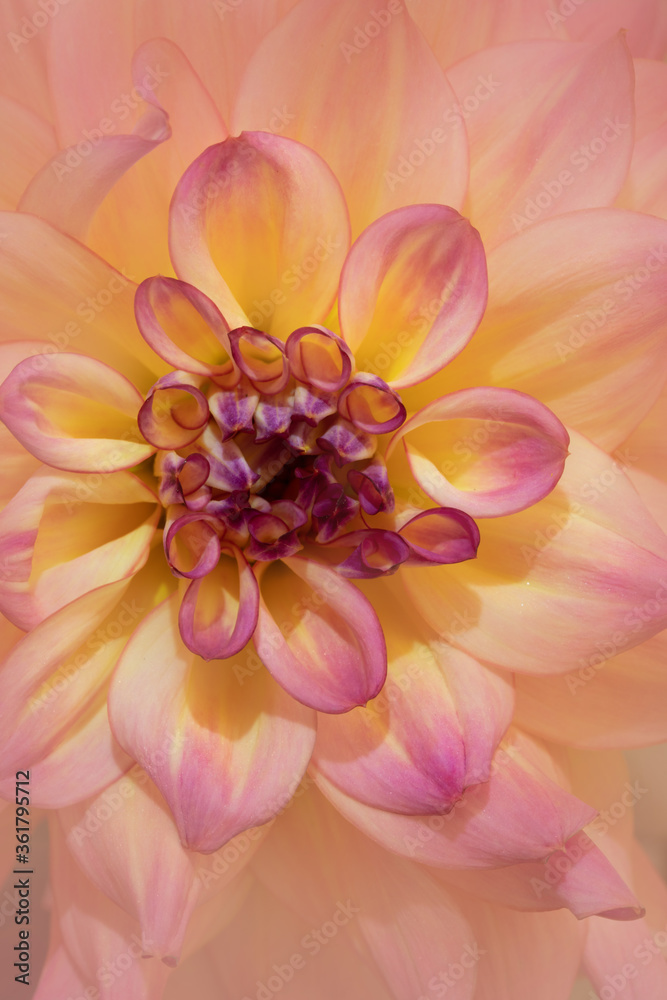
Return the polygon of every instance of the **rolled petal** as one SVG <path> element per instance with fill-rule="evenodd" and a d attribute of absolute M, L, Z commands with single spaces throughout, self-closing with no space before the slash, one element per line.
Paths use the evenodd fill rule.
<path fill-rule="evenodd" d="M 421 512 L 413 517 L 400 528 L 399 535 L 410 547 L 409 563 L 428 565 L 461 562 L 475 557 L 480 539 L 479 529 L 470 516 L 459 510 L 452 508 L 437 508 Z"/>
<path fill-rule="evenodd" d="M 361 578 L 370 579 L 394 573 L 410 556 L 410 546 L 394 531 L 370 528 L 351 532 L 337 538 L 335 544 L 339 546 L 355 546 L 354 551 L 337 566 L 337 572 L 348 578 Z"/>
<path fill-rule="evenodd" d="M 205 575 L 192 581 L 183 597 L 179 614 L 179 627 L 185 643 L 191 651 L 207 660 L 228 658 L 238 653 L 252 637 L 258 620 L 259 591 L 255 576 L 244 555 L 235 545 L 224 545 L 218 564 Z M 220 553 L 220 546 L 211 534 L 206 543 L 205 559 L 211 551 L 216 555 Z"/>
<path fill-rule="evenodd" d="M 398 814 L 373 807 L 353 798 L 314 768 L 313 772 L 319 787 L 338 810 L 364 833 L 388 849 L 423 863 L 446 868 L 493 868 L 530 860 L 541 860 L 557 851 L 577 832 L 596 815 L 595 810 L 567 792 L 541 770 L 534 748 L 527 739 L 514 733 L 501 744 L 492 761 L 489 781 L 469 787 L 449 811 L 419 816 Z"/>
<path fill-rule="evenodd" d="M 284 137 L 262 132 L 249 132 L 209 148 L 187 169 L 175 192 L 170 212 L 170 250 L 178 276 L 202 289 L 218 305 L 231 327 L 254 326 L 285 340 L 290 332 L 303 324 L 304 314 L 316 323 L 324 320 L 335 298 L 340 270 L 349 245 L 349 224 L 345 203 L 337 181 L 327 166 L 313 151 Z"/>
<path fill-rule="evenodd" d="M 527 511 L 484 524 L 484 541 L 474 562 L 459 564 L 454 575 L 448 568 L 402 568 L 401 575 L 418 611 L 439 634 L 483 662 L 500 665 L 511 670 L 536 674 L 568 673 L 589 662 L 611 638 L 626 651 L 667 626 L 667 539 L 652 519 L 618 463 L 574 432 L 563 478 L 550 496 Z M 507 623 L 521 621 L 518 631 Z"/>
<path fill-rule="evenodd" d="M 364 704 L 379 693 L 386 674 L 386 649 L 381 627 L 371 604 L 355 586 L 342 578 L 331 568 L 305 558 L 296 557 L 266 565 L 258 573 L 261 594 L 258 622 L 254 640 L 258 654 L 277 681 L 299 702 L 325 712 L 339 713 Z"/>
<path fill-rule="evenodd" d="M 301 381 L 323 392 L 336 392 L 346 384 L 350 376 L 354 362 L 351 351 L 342 339 L 324 327 L 301 327 L 290 334 L 285 345 L 285 350 L 289 361 L 292 374 Z"/>
<path fill-rule="evenodd" d="M 257 48 L 243 81 L 232 119 L 232 129 L 265 129 L 277 105 L 289 110 L 283 133 L 316 150 L 331 166 L 342 185 L 349 205 L 355 234 L 393 208 L 418 203 L 438 203 L 461 207 L 467 185 L 467 146 L 464 128 L 448 128 L 447 113 L 455 103 L 455 95 L 423 37 L 411 20 L 405 7 L 378 11 L 369 0 L 344 0 L 334 5 L 307 0 L 293 9 Z M 371 143 L 360 143 L 351 138 L 373 121 L 382 122 Z M 327 39 L 326 46 L 312 46 L 312 38 Z M 301 53 L 297 62 L 290 57 L 293 51 Z M 321 127 L 324 113 L 328 127 Z"/>
<path fill-rule="evenodd" d="M 135 315 L 142 336 L 158 355 L 175 368 L 199 375 L 207 375 L 233 384 L 238 378 L 229 354 L 229 327 L 215 304 L 205 295 L 192 285 L 172 278 L 157 276 L 147 279 L 138 287 L 135 298 Z"/>
<path fill-rule="evenodd" d="M 221 552 L 216 519 L 197 512 L 181 514 L 172 520 L 164 534 L 165 553 L 171 569 L 176 575 L 191 579 L 198 579 L 208 574 L 217 565 Z"/>
<path fill-rule="evenodd" d="M 389 480 L 385 462 L 380 456 L 376 456 L 361 469 L 353 469 L 348 472 L 348 481 L 359 497 L 359 501 L 364 511 L 369 514 L 374 514 L 385 511 L 392 512 L 394 505 L 394 497 Z"/>
<path fill-rule="evenodd" d="M 33 475 L 0 514 L 0 609 L 11 621 L 28 630 L 72 600 L 98 587 L 134 575 L 146 562 L 160 511 L 153 493 L 137 478 L 125 471 L 104 475 L 76 475 L 42 470 Z"/>
<path fill-rule="evenodd" d="M 428 404 L 406 423 L 391 440 L 388 455 L 402 439 L 414 477 L 424 491 L 441 505 L 460 508 L 475 517 L 494 517 L 517 512 L 533 505 L 553 490 L 562 474 L 569 442 L 568 433 L 558 419 L 540 402 L 522 393 L 502 388 L 487 387 L 462 390 Z"/>
<path fill-rule="evenodd" d="M 406 616 L 397 601 L 392 602 L 384 590 L 375 585 L 373 591 L 386 638 L 388 654 L 388 680 L 377 698 L 341 717 L 320 715 L 313 762 L 320 773 L 353 798 L 377 808 L 404 814 L 444 813 L 455 805 L 467 787 L 489 779 L 492 758 L 512 719 L 513 691 L 510 681 L 483 668 L 471 658 L 439 642 L 434 635 Z"/>
<path fill-rule="evenodd" d="M 280 392 L 288 382 L 290 371 L 281 341 L 250 327 L 241 327 L 231 332 L 230 337 L 232 355 L 236 364 L 249 380 L 255 389 L 265 394 L 274 394 Z"/>
<path fill-rule="evenodd" d="M 160 108 L 149 108 L 130 135 L 103 135 L 99 129 L 94 142 L 85 140 L 90 148 L 85 159 L 74 145 L 61 150 L 34 176 L 22 197 L 19 206 L 20 211 L 42 217 L 61 231 L 81 240 L 85 239 L 95 214 L 107 195 L 122 176 L 139 160 L 172 136 L 168 117 Z"/>
<path fill-rule="evenodd" d="M 259 661 L 250 654 L 236 662 L 204 662 L 188 650 L 178 634 L 178 600 L 170 599 L 154 611 L 134 634 L 115 672 L 109 698 L 111 725 L 118 739 L 149 774 L 169 803 L 183 844 L 190 849 L 206 853 L 214 851 L 237 833 L 268 821 L 280 810 L 305 771 L 314 744 L 314 714 L 289 698 L 260 667 Z M 167 752 L 159 756 L 155 752 L 164 748 L 165 733 L 175 738 Z"/>
<path fill-rule="evenodd" d="M 471 155 L 469 210 L 473 224 L 481 231 L 486 247 L 494 246 L 535 222 L 575 210 L 610 205 L 623 186 L 632 153 L 634 117 L 632 60 L 622 32 L 597 44 L 572 44 L 555 41 L 524 41 L 476 53 L 449 70 L 449 80 L 461 101 L 474 94 L 481 81 L 491 81 L 492 91 L 465 120 Z M 522 114 L 515 113 L 520 100 Z"/>
<path fill-rule="evenodd" d="M 171 450 L 181 448 L 193 443 L 201 434 L 207 424 L 209 417 L 208 403 L 204 394 L 181 373 L 175 372 L 159 380 L 149 393 L 138 414 L 138 426 L 144 438 L 157 448 Z"/>
<path fill-rule="evenodd" d="M 142 404 L 142 396 L 125 377 L 97 360 L 76 354 L 57 354 L 26 359 L 18 365 L 0 387 L 0 417 L 13 433 L 29 451 L 47 465 L 67 471 L 109 473 L 137 465 L 153 453 L 153 448 L 141 439 L 137 422 L 138 411 Z"/>
<path fill-rule="evenodd" d="M 370 433 L 381 434 L 396 430 L 405 420 L 406 410 L 398 394 L 377 376 L 359 373 L 338 397 L 338 409 L 342 416 L 350 421 L 357 427 Z"/>
<path fill-rule="evenodd" d="M 466 346 L 483 316 L 487 298 L 487 276 L 484 250 L 478 232 L 453 209 L 440 205 L 416 205 L 397 210 L 379 219 L 360 235 L 348 254 L 341 277 L 339 311 L 342 334 L 355 354 L 359 368 L 380 375 L 395 388 L 414 385 L 440 370 Z"/>

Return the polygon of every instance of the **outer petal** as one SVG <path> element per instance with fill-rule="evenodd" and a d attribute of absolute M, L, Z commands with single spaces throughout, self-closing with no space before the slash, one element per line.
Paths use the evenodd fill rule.
<path fill-rule="evenodd" d="M 436 636 L 413 619 L 397 601 L 389 600 L 388 589 L 377 583 L 367 589 L 379 614 L 388 649 L 388 680 L 378 697 L 342 717 L 320 715 L 313 761 L 319 772 L 348 794 L 378 808 L 406 814 L 440 813 L 452 808 L 468 786 L 488 780 L 492 758 L 512 718 L 513 694 L 511 682 L 484 669 L 475 660 L 437 641 Z"/>
<path fill-rule="evenodd" d="M 288 698 L 263 670 L 252 679 L 250 687 L 241 688 L 242 679 L 229 660 L 207 663 L 188 651 L 180 638 L 177 622 L 178 600 L 175 596 L 158 607 L 134 634 L 117 667 L 109 697 L 110 718 L 116 738 L 143 766 L 168 801 L 184 846 L 206 853 L 214 851 L 237 833 L 272 819 L 305 770 L 314 743 L 314 715 Z M 162 760 L 154 752 L 163 743 L 165 732 L 179 739 Z"/>
<path fill-rule="evenodd" d="M 568 9 L 567 18 L 563 26 L 570 37 L 577 40 L 604 42 L 612 32 L 621 28 L 627 31 L 627 42 L 633 56 L 642 56 L 654 59 L 663 59 L 667 48 L 667 12 L 660 0 L 590 0 L 584 4 Z M 557 0 L 551 0 L 553 11 L 560 16 Z M 553 23 L 553 15 L 549 20 Z"/>
<path fill-rule="evenodd" d="M 0 210 L 14 210 L 27 185 L 40 168 L 48 161 L 57 148 L 55 135 L 51 126 L 28 108 L 3 95 L 0 99 L 0 148 L 1 152 L 0 171 Z"/>
<path fill-rule="evenodd" d="M 405 424 L 392 438 L 386 457 L 402 439 L 410 465 L 416 480 L 428 495 L 442 505 L 461 509 L 475 517 L 494 517 L 517 512 L 533 505 L 553 490 L 562 475 L 570 437 L 561 422 L 542 404 L 530 396 L 507 389 L 489 387 L 463 390 L 430 402 Z"/>
<path fill-rule="evenodd" d="M 386 676 L 386 649 L 381 627 L 371 604 L 355 586 L 324 565 L 305 558 L 296 557 L 265 564 L 259 575 L 261 599 L 258 624 L 254 640 L 258 654 L 277 681 L 298 701 L 324 712 L 340 713 L 365 703 L 379 693 Z"/>
<path fill-rule="evenodd" d="M 341 277 L 339 311 L 342 333 L 357 357 L 358 366 L 381 376 L 399 388 L 419 382 L 438 371 L 462 350 L 476 329 L 486 308 L 487 280 L 484 251 L 478 233 L 454 210 L 441 205 L 419 205 L 396 210 L 378 220 L 362 233 L 348 254 Z"/>
<path fill-rule="evenodd" d="M 489 308 L 469 350 L 451 364 L 434 388 L 486 384 L 505 385 L 533 395 L 552 408 L 559 418 L 610 450 L 620 443 L 646 414 L 664 384 L 667 346 L 667 223 L 645 215 L 602 209 L 575 213 L 539 224 L 489 254 Z"/>
<path fill-rule="evenodd" d="M 137 334 L 133 313 L 134 285 L 128 277 L 117 272 L 76 241 L 61 234 L 41 220 L 19 213 L 1 213 L 0 230 L 7 237 L 0 242 L 0 321 L 4 340 L 41 339 L 50 341 L 48 353 L 71 350 L 94 357 L 122 373 L 144 392 L 166 368 Z"/>
<path fill-rule="evenodd" d="M 667 673 L 664 668 L 667 657 L 667 632 L 663 632 L 629 650 L 624 650 L 629 635 L 620 631 L 597 643 L 597 652 L 582 660 L 578 668 L 559 677 L 518 676 L 516 718 L 518 724 L 544 738 L 574 746 L 593 748 L 647 746 L 667 740 L 667 725 L 664 709 L 667 692 Z M 667 599 L 667 580 L 665 592 L 659 596 Z"/>
<path fill-rule="evenodd" d="M 450 80 L 460 99 L 474 92 L 475 85 L 489 73 L 495 90 L 466 120 L 471 152 L 469 200 L 471 219 L 479 229 L 487 246 L 501 242 L 536 220 L 578 209 L 611 204 L 623 186 L 632 153 L 634 112 L 632 60 L 621 33 L 600 45 L 551 42 L 524 42 L 476 53 L 450 71 Z"/>
<path fill-rule="evenodd" d="M 444 637 L 482 661 L 529 673 L 566 673 L 599 651 L 596 645 L 621 632 L 627 649 L 661 630 L 667 621 L 667 540 L 643 506 L 619 464 L 578 435 L 573 435 L 570 455 L 562 478 L 554 493 L 526 512 L 486 524 L 476 561 L 458 565 L 455 569 L 433 567 L 426 574 L 405 566 L 400 574 L 420 613 Z"/>
<path fill-rule="evenodd" d="M 0 453 L 3 457 L 3 475 L 0 481 L 0 507 L 4 506 L 34 472 L 40 467 L 41 463 L 23 447 L 6 426 L 0 424 Z M 53 346 L 44 341 L 25 341 L 4 343 L 0 345 L 0 384 L 5 380 L 17 364 L 29 357 L 34 357 Z"/>
<path fill-rule="evenodd" d="M 313 148 L 327 161 L 342 184 L 350 210 L 355 235 L 374 220 L 393 208 L 423 202 L 437 202 L 461 208 L 467 184 L 467 147 L 464 129 L 450 128 L 446 114 L 455 102 L 454 94 L 422 36 L 415 27 L 402 4 L 378 9 L 368 0 L 343 0 L 335 4 L 323 4 L 317 0 L 306 0 L 298 5 L 259 46 L 244 78 L 232 121 L 234 131 L 244 128 L 264 129 L 277 104 L 288 111 L 285 133 Z M 368 129 L 373 128 L 373 143 L 367 143 Z"/>
<path fill-rule="evenodd" d="M 494 758 L 489 781 L 468 789 L 449 812 L 418 816 L 409 816 L 385 812 L 352 799 L 322 775 L 314 771 L 319 788 L 342 814 L 370 837 L 391 850 L 424 863 L 450 868 L 491 868 L 548 857 L 563 846 L 573 834 L 594 817 L 595 811 L 568 793 L 540 769 L 541 759 L 533 744 L 523 736 L 515 733 L 501 745 Z"/>
<path fill-rule="evenodd" d="M 336 180 L 322 160 L 308 148 L 281 137 L 255 131 L 210 147 L 187 169 L 176 190 L 170 212 L 170 251 L 178 276 L 198 287 L 217 303 L 230 327 L 252 325 L 284 339 L 298 326 L 324 320 L 332 304 L 342 263 L 349 245 L 349 225 L 344 200 Z"/>
<path fill-rule="evenodd" d="M 137 424 L 137 416 L 144 399 L 130 382 L 112 368 L 84 355 L 60 354 L 33 357 L 19 364 L 0 387 L 0 418 L 33 455 L 52 467 L 75 472 L 113 472 L 137 465 L 153 453 L 153 447 L 142 440 Z"/>
<path fill-rule="evenodd" d="M 43 469 L 33 475 L 0 514 L 0 603 L 4 614 L 24 629 L 29 629 L 74 599 L 98 587 L 133 575 L 146 561 L 159 514 L 154 494 L 130 473 L 121 472 L 96 476 L 59 474 Z"/>

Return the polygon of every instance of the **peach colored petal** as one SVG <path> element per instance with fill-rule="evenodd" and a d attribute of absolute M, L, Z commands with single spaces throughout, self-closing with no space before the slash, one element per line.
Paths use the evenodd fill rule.
<path fill-rule="evenodd" d="M 134 575 L 146 562 L 160 511 L 153 493 L 134 475 L 124 472 L 94 475 L 57 473 L 42 466 L 0 513 L 0 597 L 3 613 L 25 628 L 31 628 L 69 602 L 98 587 Z"/>
<path fill-rule="evenodd" d="M 552 409 L 558 417 L 609 450 L 615 448 L 641 420 L 659 394 L 665 379 L 667 312 L 665 308 L 667 284 L 667 224 L 662 220 L 614 208 L 578 212 L 541 223 L 505 243 L 489 255 L 489 307 L 470 347 L 434 380 L 432 393 L 482 384 L 505 385 L 535 396 Z"/>
<path fill-rule="evenodd" d="M 245 74 L 232 119 L 233 129 L 272 129 L 277 108 L 284 110 L 285 125 L 279 131 L 312 147 L 326 160 L 342 184 L 348 202 L 355 236 L 369 223 L 394 208 L 416 203 L 443 203 L 460 209 L 467 185 L 467 144 L 464 130 L 448 128 L 446 117 L 456 98 L 430 50 L 400 2 L 378 8 L 367 0 L 339 0 L 338 4 L 304 0 L 261 42 Z M 369 129 L 373 129 L 373 143 L 364 141 Z"/>
<path fill-rule="evenodd" d="M 111 367 L 84 355 L 62 353 L 34 357 L 20 362 L 0 387 L 0 418 L 18 439 L 36 457 L 52 467 L 74 472 L 112 472 L 133 467 L 150 457 L 154 450 L 140 435 L 136 418 L 144 399 L 131 383 Z"/>
<path fill-rule="evenodd" d="M 0 210 L 11 210 L 15 209 L 26 187 L 33 177 L 44 165 L 56 151 L 57 147 L 54 132 L 50 124 L 22 105 L 3 95 L 0 99 Z"/>
<path fill-rule="evenodd" d="M 642 56 L 654 59 L 663 59 L 667 50 L 667 11 L 661 0 L 586 0 L 586 3 L 568 8 L 566 20 L 557 23 L 564 26 L 567 33 L 573 40 L 603 42 L 614 32 L 621 28 L 626 30 L 628 46 L 634 56 Z M 554 13 L 562 19 L 563 15 L 556 0 L 551 0 Z M 552 24 L 555 20 L 553 14 L 549 19 Z"/>
<path fill-rule="evenodd" d="M 452 85 L 461 100 L 474 93 L 479 78 L 488 73 L 494 82 L 494 92 L 469 115 L 466 125 L 470 143 L 471 166 L 468 211 L 488 248 L 541 220 L 577 209 L 611 204 L 623 185 L 632 153 L 634 112 L 632 61 L 621 34 L 601 44 L 576 44 L 557 42 L 522 42 L 474 54 L 448 72 Z"/>
<path fill-rule="evenodd" d="M 314 713 L 288 698 L 263 669 L 252 674 L 247 685 L 242 673 L 246 659 L 206 662 L 188 651 L 180 638 L 177 621 L 178 600 L 176 595 L 155 609 L 135 632 L 120 661 L 113 678 L 109 699 L 111 724 L 117 739 L 144 767 L 168 801 L 183 843 L 191 849 L 211 853 L 239 832 L 268 821 L 278 812 L 305 770 L 314 744 Z M 155 751 L 163 745 L 167 733 L 176 740 L 165 755 L 158 758 Z"/>
<path fill-rule="evenodd" d="M 413 475 L 426 494 L 441 505 L 463 510 L 475 517 L 494 517 L 517 512 L 531 506 L 553 490 L 562 474 L 570 438 L 560 421 L 544 406 L 531 396 L 502 388 L 481 387 L 456 392 L 427 404 L 405 423 L 393 437 L 387 452 L 388 460 L 395 446 L 402 440 Z"/>
<path fill-rule="evenodd" d="M 344 199 L 334 176 L 319 157 L 304 146 L 281 137 L 255 131 L 211 147 L 192 164 L 178 184 L 170 212 L 170 252 L 179 277 L 195 285 L 216 302 L 230 327 L 251 325 L 284 339 L 297 327 L 325 319 L 335 297 L 341 266 L 349 245 L 349 226 Z"/>
<path fill-rule="evenodd" d="M 667 599 L 659 600 L 667 583 L 667 539 L 651 518 L 618 463 L 578 435 L 572 433 L 571 450 L 562 479 L 551 495 L 530 509 L 510 517 L 486 522 L 476 561 L 451 568 L 434 567 L 426 573 L 404 566 L 400 574 L 420 613 L 446 639 L 482 661 L 529 673 L 566 673 L 599 651 L 596 645 L 621 632 L 628 649 L 666 627 Z"/>
<path fill-rule="evenodd" d="M 342 271 L 339 298 L 339 314 L 342 334 L 356 356 L 359 368 L 373 372 L 399 388 L 421 381 L 440 370 L 466 346 L 483 316 L 487 298 L 487 278 L 484 252 L 478 233 L 455 210 L 439 205 L 419 205 L 399 209 L 379 219 L 363 232 L 349 252 Z"/>
<path fill-rule="evenodd" d="M 27 8 L 24 0 L 7 0 L 0 9 L 0 92 L 29 108 L 48 121 L 52 121 L 52 103 L 46 66 L 46 33 L 35 25 L 32 20 L 36 7 Z"/>
<path fill-rule="evenodd" d="M 74 351 L 94 357 L 123 373 L 142 391 L 146 391 L 167 367 L 137 335 L 133 313 L 134 285 L 129 276 L 120 274 L 76 241 L 63 235 L 41 220 L 18 213 L 0 213 L 0 232 L 5 236 L 0 242 L 0 318 L 3 340 L 47 340 L 49 344 L 44 353 Z"/>

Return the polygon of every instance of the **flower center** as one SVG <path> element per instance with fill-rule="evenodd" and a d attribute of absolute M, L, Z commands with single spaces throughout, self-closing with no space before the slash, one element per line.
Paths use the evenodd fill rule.
<path fill-rule="evenodd" d="M 165 553 L 174 574 L 195 580 L 214 570 L 223 546 L 236 546 L 250 563 L 290 557 L 305 547 L 329 545 L 347 537 L 355 558 L 338 566 L 348 576 L 375 576 L 393 572 L 406 556 L 409 546 L 394 533 L 372 528 L 368 518 L 393 511 L 394 501 L 384 462 L 377 452 L 378 435 L 393 431 L 404 422 L 407 413 L 398 394 L 374 374 L 354 373 L 352 356 L 344 340 L 323 327 L 304 327 L 294 331 L 285 344 L 258 330 L 244 326 L 229 333 L 231 359 L 208 377 L 175 370 L 153 386 L 139 414 L 139 426 L 145 439 L 158 449 L 155 461 L 160 500 L 167 509 L 164 536 Z"/>

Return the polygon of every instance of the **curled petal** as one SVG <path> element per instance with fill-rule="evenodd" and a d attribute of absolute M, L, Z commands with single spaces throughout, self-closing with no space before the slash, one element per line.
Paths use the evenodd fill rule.
<path fill-rule="evenodd" d="M 301 327 L 290 334 L 285 345 L 285 349 L 293 375 L 302 382 L 324 392 L 336 392 L 346 384 L 351 374 L 354 362 L 350 349 L 342 339 L 324 327 Z"/>
<path fill-rule="evenodd" d="M 258 326 L 284 339 L 303 321 L 304 312 L 317 323 L 326 317 L 335 297 L 340 269 L 349 244 L 349 223 L 345 203 L 337 181 L 325 163 L 310 149 L 281 135 L 252 131 L 210 147 L 189 167 L 176 188 L 170 211 L 170 250 L 178 276 L 201 288 L 216 302 L 231 326 Z"/>
<path fill-rule="evenodd" d="M 411 550 L 409 545 L 397 532 L 381 529 L 361 529 L 342 536 L 335 540 L 335 545 L 356 546 L 353 553 L 337 566 L 337 571 L 346 577 L 370 579 L 394 573 L 409 557 Z"/>
<path fill-rule="evenodd" d="M 188 283 L 167 277 L 157 276 L 146 279 L 139 285 L 135 298 L 135 314 L 141 334 L 157 354 L 175 368 L 198 375 L 212 376 L 220 383 L 234 383 L 239 379 L 229 354 L 228 325 L 215 304 L 203 293 Z"/>
<path fill-rule="evenodd" d="M 110 472 L 134 466 L 151 455 L 154 450 L 142 440 L 137 428 L 137 413 L 142 402 L 140 393 L 125 377 L 101 362 L 82 355 L 61 353 L 35 356 L 19 363 L 0 388 L 0 416 L 12 432 L 29 451 L 47 465 L 73 472 Z"/>
<path fill-rule="evenodd" d="M 316 530 L 316 541 L 321 544 L 325 544 L 339 535 L 344 526 L 358 514 L 359 508 L 358 502 L 346 494 L 342 486 L 336 482 L 323 487 L 317 495 L 312 507 L 313 526 Z M 304 491 L 302 495 L 306 500 L 308 492 Z"/>
<path fill-rule="evenodd" d="M 371 604 L 356 587 L 340 577 L 333 569 L 304 558 L 296 557 L 263 566 L 258 573 L 261 595 L 258 623 L 254 641 L 259 656 L 279 683 L 298 701 L 324 712 L 341 713 L 366 702 L 378 693 L 384 682 L 386 671 L 386 648 L 381 628 Z"/>
<path fill-rule="evenodd" d="M 453 209 L 440 205 L 418 205 L 399 209 L 379 219 L 361 234 L 349 252 L 341 275 L 339 310 L 342 334 L 355 354 L 359 368 L 380 375 L 396 388 L 414 385 L 440 370 L 466 346 L 483 316 L 487 299 L 487 274 L 484 250 L 478 232 Z"/>
<path fill-rule="evenodd" d="M 230 340 L 232 355 L 236 364 L 250 381 L 254 388 L 264 394 L 274 394 L 280 392 L 288 382 L 290 374 L 289 362 L 285 356 L 284 347 L 281 341 L 251 327 L 241 327 L 230 332 Z"/>
<path fill-rule="evenodd" d="M 535 399 L 517 391 L 490 387 L 462 390 L 428 404 L 406 423 L 393 438 L 387 456 L 402 439 L 411 468 L 417 481 L 427 494 L 443 506 L 460 508 L 477 517 L 494 517 L 516 512 L 531 506 L 548 494 L 556 485 L 563 471 L 569 438 L 561 422 L 544 406 Z"/>
<path fill-rule="evenodd" d="M 243 554 L 236 546 L 226 545 L 223 549 L 218 565 L 203 578 L 193 580 L 183 597 L 179 615 L 179 625 L 183 640 L 190 650 L 207 660 L 231 657 L 243 648 L 252 636 L 257 622 L 259 596 L 257 582 Z"/>
<path fill-rule="evenodd" d="M 408 544 L 410 548 L 409 563 L 433 564 L 458 563 L 475 557 L 480 539 L 479 529 L 471 517 L 463 512 L 454 508 L 435 508 L 416 515 L 400 528 L 399 534 Z"/>
<path fill-rule="evenodd" d="M 368 514 L 372 515 L 384 511 L 391 512 L 394 508 L 394 495 L 390 484 L 385 462 L 380 456 L 376 456 L 361 469 L 353 469 L 348 472 L 348 481 L 357 494 L 362 508 Z"/>
<path fill-rule="evenodd" d="M 175 575 L 191 579 L 198 579 L 206 575 L 217 565 L 221 551 L 216 519 L 197 512 L 190 512 L 177 517 L 173 520 L 164 534 L 164 547 L 168 562 Z"/>
<path fill-rule="evenodd" d="M 406 410 L 398 394 L 394 391 L 381 379 L 376 376 L 361 373 L 343 390 L 338 399 L 338 409 L 342 416 L 364 431 L 375 434 L 382 434 L 396 430 L 405 420 Z"/>
<path fill-rule="evenodd" d="M 195 441 L 205 428 L 209 418 L 208 404 L 205 396 L 196 386 L 188 383 L 185 378 L 176 373 L 162 378 L 153 388 L 139 411 L 138 422 L 142 435 L 157 448 L 172 450 L 187 446 Z"/>
<path fill-rule="evenodd" d="M 252 433 L 254 429 L 253 418 L 260 397 L 258 392 L 246 386 L 239 386 L 232 389 L 220 389 L 208 394 L 208 402 L 211 415 L 220 429 L 223 441 L 227 440 L 240 431 Z"/>
<path fill-rule="evenodd" d="M 250 649 L 236 661 L 206 663 L 188 650 L 181 639 L 177 622 L 177 597 L 161 604 L 141 625 L 126 648 L 113 677 L 109 700 L 110 723 L 120 743 L 137 759 L 166 797 L 185 847 L 206 853 L 214 851 L 237 833 L 269 821 L 283 808 L 305 771 L 314 743 L 315 714 L 288 697 L 266 672 Z M 172 736 L 165 748 L 165 734 Z"/>
<path fill-rule="evenodd" d="M 376 438 L 356 428 L 350 423 L 342 418 L 337 418 L 327 429 L 324 433 L 317 438 L 317 443 L 321 449 L 333 455 L 334 459 L 339 467 L 349 463 L 372 458 L 376 449 Z"/>
<path fill-rule="evenodd" d="M 157 498 L 139 479 L 126 472 L 98 475 L 55 474 L 43 469 L 33 475 L 0 514 L 0 609 L 12 621 L 27 630 L 76 598 L 103 585 L 131 576 L 143 566 L 147 559 L 159 514 Z"/>

